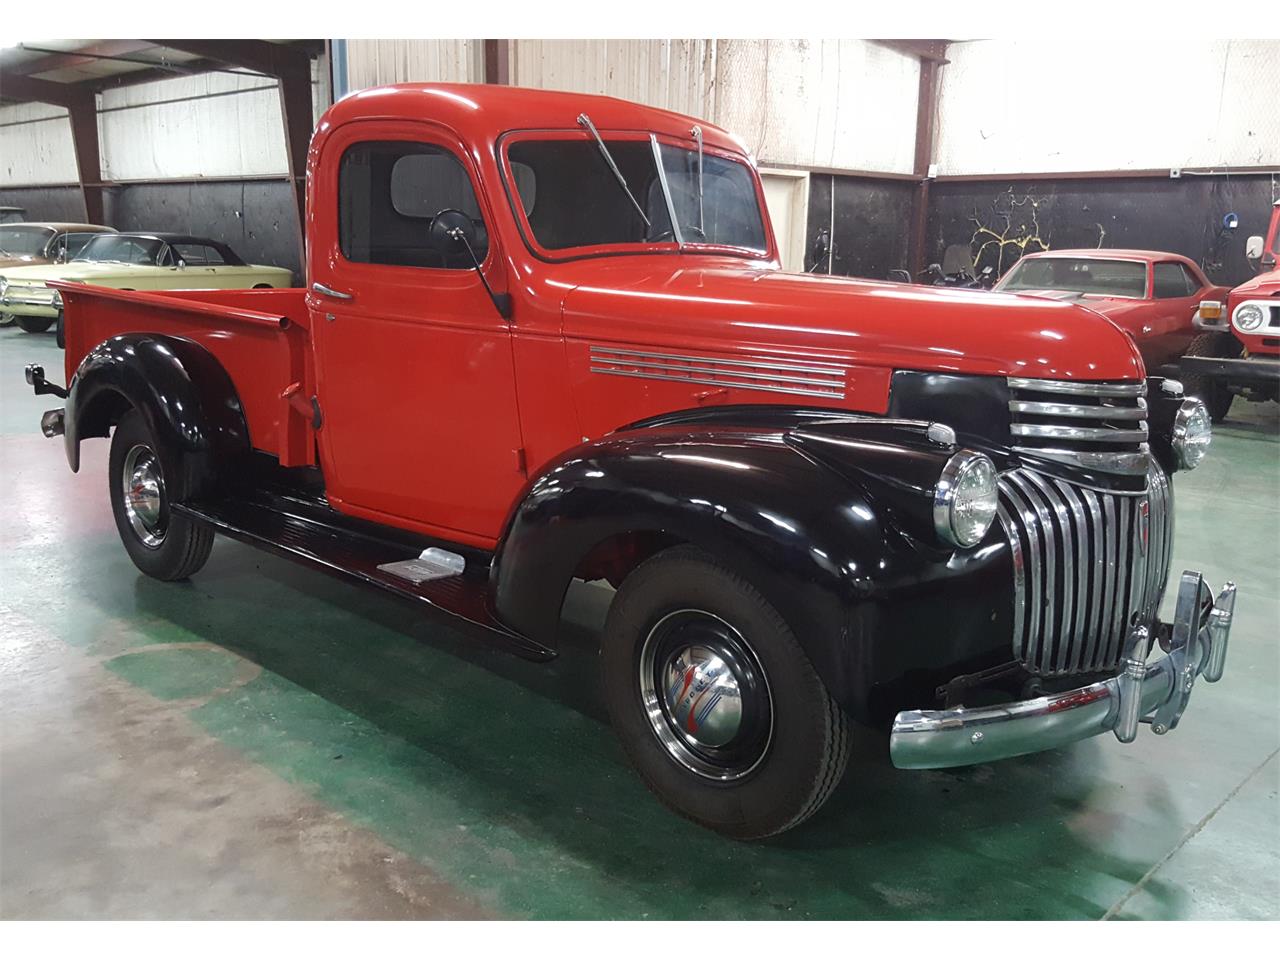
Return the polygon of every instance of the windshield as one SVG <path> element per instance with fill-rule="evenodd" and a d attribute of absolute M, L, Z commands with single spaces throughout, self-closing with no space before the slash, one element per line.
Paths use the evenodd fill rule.
<path fill-rule="evenodd" d="M 662 171 L 660 176 L 652 138 L 606 139 L 604 143 L 626 184 L 625 190 L 593 139 L 532 139 L 513 142 L 507 150 L 514 186 L 537 244 L 547 250 L 626 244 L 662 243 L 711 244 L 767 253 L 766 237 L 753 176 L 746 164 L 707 152 L 703 153 L 701 210 L 699 203 L 697 150 L 661 144 Z M 670 210 L 674 207 L 677 223 L 673 228 Z"/>
<path fill-rule="evenodd" d="M 994 289 L 1007 292 L 1034 290 L 1069 292 L 1085 295 L 1102 296 L 1144 297 L 1146 293 L 1146 263 L 1132 261 L 1061 257 L 1037 257 L 1020 260 L 1001 280 Z"/>
<path fill-rule="evenodd" d="M 75 261 L 114 262 L 148 265 L 155 265 L 165 245 L 159 239 L 120 236 L 116 235 L 101 235 L 90 240 L 75 257 Z"/>
<path fill-rule="evenodd" d="M 46 227 L 24 226 L 5 226 L 0 229 L 0 252 L 11 255 L 39 256 L 43 254 L 48 241 L 54 236 L 55 230 Z"/>

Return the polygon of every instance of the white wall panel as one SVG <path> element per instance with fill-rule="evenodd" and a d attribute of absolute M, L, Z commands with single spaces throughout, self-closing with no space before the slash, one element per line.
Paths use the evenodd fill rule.
<path fill-rule="evenodd" d="M 114 180 L 163 179 L 193 177 L 284 175 L 287 169 L 279 93 L 274 79 L 223 73 L 213 73 L 103 91 L 99 103 L 99 122 L 104 178 Z"/>
<path fill-rule="evenodd" d="M 717 45 L 717 100 L 714 121 L 744 137 L 759 161 L 766 163 L 903 173 L 912 171 L 919 73 L 918 59 L 866 41 L 720 41 Z"/>
<path fill-rule="evenodd" d="M 710 101 L 714 94 L 715 41 L 701 40 L 512 40 L 512 83 L 521 86 L 613 96 L 696 116 L 711 118 Z"/>
<path fill-rule="evenodd" d="M 353 91 L 385 84 L 416 81 L 454 82 L 479 82 L 483 80 L 483 65 L 479 41 L 460 39 L 438 40 L 347 40 L 347 64 L 349 89 Z"/>
<path fill-rule="evenodd" d="M 1116 40 L 1111 42 L 1055 43 L 1039 40 L 987 40 L 952 44 L 943 72 L 937 161 L 942 175 L 1280 164 L 1280 114 L 1275 98 L 1280 86 L 1280 43 L 1269 41 Z"/>
<path fill-rule="evenodd" d="M 76 182 L 78 177 L 67 110 L 42 104 L 16 104 L 0 107 L 0 186 L 35 185 Z"/>
<path fill-rule="evenodd" d="M 759 162 L 909 173 L 913 159 L 919 67 L 917 59 L 865 41 L 587 40 L 524 40 L 513 42 L 513 83 L 523 86 L 612 95 L 711 120 L 744 138 Z"/>

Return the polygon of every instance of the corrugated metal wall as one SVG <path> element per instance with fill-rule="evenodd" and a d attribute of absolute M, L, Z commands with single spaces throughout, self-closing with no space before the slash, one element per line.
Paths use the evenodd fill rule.
<path fill-rule="evenodd" d="M 65 109 L 42 104 L 18 104 L 0 107 L 0 185 L 26 185 L 76 182 L 77 174 L 69 120 Z"/>
<path fill-rule="evenodd" d="M 520 86 L 608 95 L 711 119 L 716 85 L 716 41 L 705 40 L 523 40 L 511 42 L 512 82 Z"/>
<path fill-rule="evenodd" d="M 704 118 L 741 135 L 761 163 L 909 173 L 913 159 L 919 67 L 917 59 L 866 41 L 679 40 L 657 41 L 513 40 L 513 81 L 518 85 L 612 95 Z"/>
<path fill-rule="evenodd" d="M 483 82 L 483 66 L 481 41 L 461 39 L 438 40 L 346 40 L 349 90 L 356 90 L 386 84 L 415 81 L 458 82 Z"/>
<path fill-rule="evenodd" d="M 942 76 L 938 161 L 941 174 L 1083 171 L 1280 164 L 1280 113 L 1275 96 L 1280 89 L 1280 42 L 1266 41 L 1145 40 L 1127 37 L 1087 44 L 1049 42 L 1044 39 L 975 41 L 952 44 Z"/>
<path fill-rule="evenodd" d="M 106 90 L 98 96 L 101 162 L 103 179 L 119 181 L 180 179 L 193 177 L 228 178 L 285 175 L 287 170 L 278 88 L 274 79 L 220 72 Z M 0 186 L 25 186 L 76 182 L 77 176 L 67 111 L 39 104 L 0 106 Z M 313 61 L 313 102 L 317 119 L 329 102 L 327 59 L 320 57 Z"/>

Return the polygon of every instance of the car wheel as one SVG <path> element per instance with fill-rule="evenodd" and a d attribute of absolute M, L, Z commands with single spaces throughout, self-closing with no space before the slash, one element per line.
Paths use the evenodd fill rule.
<path fill-rule="evenodd" d="M 58 347 L 65 349 L 65 315 L 64 311 L 60 310 L 57 317 L 55 325 L 55 338 Z"/>
<path fill-rule="evenodd" d="M 802 823 L 823 805 L 842 777 L 849 753 L 849 722 L 816 673 L 784 619 L 751 584 L 697 548 L 677 546 L 642 563 L 622 584 L 609 611 L 602 648 L 602 680 L 611 719 L 624 749 L 643 780 L 664 804 L 692 821 L 735 839 L 759 839 L 780 833 Z"/>
<path fill-rule="evenodd" d="M 8 326 L 13 324 L 15 320 L 14 314 L 0 313 L 0 327 Z"/>
<path fill-rule="evenodd" d="M 24 332 L 36 334 L 46 332 L 54 322 L 53 319 L 37 317 L 25 317 L 19 316 L 16 321 Z"/>
<path fill-rule="evenodd" d="M 1198 397 L 1204 402 L 1213 423 L 1224 421 L 1235 397 L 1221 379 L 1197 374 L 1187 374 L 1182 377 L 1185 395 Z M 1189 356 L 1225 358 L 1236 358 L 1242 355 L 1242 347 L 1230 333 L 1209 332 L 1198 335 L 1188 346 L 1185 354 Z"/>
<path fill-rule="evenodd" d="M 180 494 L 167 480 L 168 475 L 163 463 L 173 461 L 153 436 L 141 414 L 136 409 L 123 416 L 112 436 L 109 460 L 109 489 L 113 513 L 120 537 L 133 562 L 144 573 L 161 581 L 185 580 L 203 567 L 211 552 L 213 532 L 209 526 L 171 512 L 172 498 Z"/>

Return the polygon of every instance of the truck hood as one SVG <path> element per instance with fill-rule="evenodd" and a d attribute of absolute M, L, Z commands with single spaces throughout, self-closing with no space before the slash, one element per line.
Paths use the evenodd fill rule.
<path fill-rule="evenodd" d="M 809 274 L 796 274 L 744 264 L 741 260 L 717 259 L 691 268 L 686 260 L 675 266 L 668 257 L 633 257 L 608 262 L 593 260 L 566 266 L 571 288 L 563 300 L 564 332 L 570 340 L 719 351 L 741 347 L 816 359 L 839 359 L 867 366 L 987 375 L 1100 380 L 1138 379 L 1145 375 L 1141 358 L 1130 338 L 1107 318 L 1074 303 L 986 291 L 885 283 Z"/>
<path fill-rule="evenodd" d="M 1275 269 L 1258 275 L 1234 288 L 1229 295 L 1232 305 L 1246 299 L 1271 296 L 1280 293 L 1280 269 Z"/>

